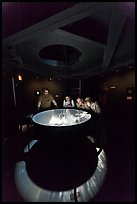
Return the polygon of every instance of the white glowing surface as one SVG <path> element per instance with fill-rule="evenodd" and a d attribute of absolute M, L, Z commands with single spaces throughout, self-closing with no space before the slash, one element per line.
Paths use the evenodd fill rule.
<path fill-rule="evenodd" d="M 32 119 L 35 123 L 46 126 L 58 126 L 56 127 L 65 126 L 70 126 L 79 124 L 83 123 L 87 121 L 91 118 L 91 114 L 90 114 L 87 112 L 82 110 L 72 109 L 56 109 L 54 110 L 50 110 L 41 112 L 35 115 Z"/>

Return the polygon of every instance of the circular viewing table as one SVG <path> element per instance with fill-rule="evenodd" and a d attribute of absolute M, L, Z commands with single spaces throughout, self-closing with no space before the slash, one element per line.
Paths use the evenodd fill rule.
<path fill-rule="evenodd" d="M 70 139 L 82 136 L 87 136 L 89 129 L 89 127 L 91 116 L 87 111 L 75 109 L 54 109 L 52 110 L 44 111 L 36 114 L 36 115 L 33 116 L 32 120 L 34 124 L 34 131 L 37 139 L 57 139 L 57 140 L 61 138 L 61 139 L 65 138 L 65 139 L 69 138 Z"/>

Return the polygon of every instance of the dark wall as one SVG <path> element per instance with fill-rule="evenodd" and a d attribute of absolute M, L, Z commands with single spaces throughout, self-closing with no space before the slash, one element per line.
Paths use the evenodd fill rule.
<path fill-rule="evenodd" d="M 93 78 L 79 79 L 70 79 L 66 80 L 65 85 L 66 89 L 65 87 L 65 93 L 66 95 L 70 95 L 75 99 L 80 96 L 84 99 L 88 96 L 89 96 L 93 99 L 91 100 L 98 100 L 99 96 L 99 92 L 100 78 L 98 77 L 91 77 Z"/>
<path fill-rule="evenodd" d="M 36 91 L 39 90 L 41 94 L 42 91 L 42 88 L 48 88 L 50 93 L 51 93 L 57 102 L 59 106 L 61 105 L 63 104 L 61 104 L 64 91 L 64 88 L 62 80 L 54 79 L 48 80 L 50 79 L 45 78 L 41 78 L 31 77 L 31 75 L 28 77 L 23 79 L 18 87 L 18 96 L 21 104 L 23 101 L 23 110 L 24 114 L 29 114 L 33 113 L 36 109 L 37 107 L 37 103 L 39 95 L 36 95 Z M 21 91 L 21 95 L 20 93 Z"/>
<path fill-rule="evenodd" d="M 135 94 L 134 89 L 135 91 L 135 71 L 133 70 L 126 70 L 128 71 L 123 71 L 116 73 L 104 80 L 103 79 L 101 84 L 100 82 L 100 102 L 103 104 L 104 108 L 109 108 L 111 109 L 116 108 L 120 109 L 121 108 L 129 108 L 134 105 Z M 131 96 L 132 94 L 132 100 L 127 100 L 128 93 L 128 89 L 131 89 L 132 91 Z"/>
<path fill-rule="evenodd" d="M 15 134 L 17 127 L 17 121 L 16 110 L 14 98 L 13 94 L 12 77 L 5 74 L 2 78 L 2 137 L 4 138 L 11 137 L 15 136 Z"/>
<path fill-rule="evenodd" d="M 82 93 L 82 97 L 85 98 L 88 96 L 90 96 L 94 102 L 94 100 L 99 100 L 99 94 L 100 78 L 98 77 L 93 77 L 91 78 L 84 79 L 83 78 L 81 87 L 82 91 L 81 91 Z"/>

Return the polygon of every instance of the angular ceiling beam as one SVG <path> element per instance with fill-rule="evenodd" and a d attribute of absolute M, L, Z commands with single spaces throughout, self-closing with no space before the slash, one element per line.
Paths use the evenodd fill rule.
<path fill-rule="evenodd" d="M 4 45 L 5 44 L 9 44 L 13 45 L 21 43 L 38 35 L 41 31 L 48 32 L 52 31 L 56 29 L 67 25 L 75 22 L 92 15 L 93 13 L 97 12 L 97 9 L 104 3 L 102 2 L 82 2 L 78 4 L 55 15 L 36 24 L 13 35 L 8 37 L 2 41 Z"/>
<path fill-rule="evenodd" d="M 112 13 L 111 20 L 108 33 L 108 37 L 106 47 L 104 51 L 103 63 L 102 67 L 102 71 L 106 71 L 109 67 L 111 61 L 115 52 L 117 46 L 119 42 L 120 38 L 122 34 L 123 28 L 125 24 L 127 17 L 123 12 L 118 10 L 118 8 L 117 8 L 115 9 L 114 9 Z M 121 39 L 122 41 L 122 38 Z"/>

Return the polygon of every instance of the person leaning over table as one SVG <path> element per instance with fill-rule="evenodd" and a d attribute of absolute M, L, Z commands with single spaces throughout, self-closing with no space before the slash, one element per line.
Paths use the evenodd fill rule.
<path fill-rule="evenodd" d="M 39 111 L 43 111 L 46 110 L 51 109 L 52 105 L 52 102 L 56 108 L 57 107 L 57 103 L 52 95 L 52 94 L 49 93 L 49 89 L 47 88 L 43 88 L 42 90 L 42 94 L 40 96 L 38 100 L 37 106 L 37 110 Z"/>
<path fill-rule="evenodd" d="M 79 96 L 76 100 L 76 107 L 79 109 L 85 109 L 86 108 L 84 102 L 84 100 L 80 97 Z"/>
<path fill-rule="evenodd" d="M 91 110 L 98 114 L 101 114 L 102 112 L 102 111 L 97 101 L 95 101 L 93 102 L 91 98 L 92 97 L 86 97 L 84 102 L 86 109 Z"/>

